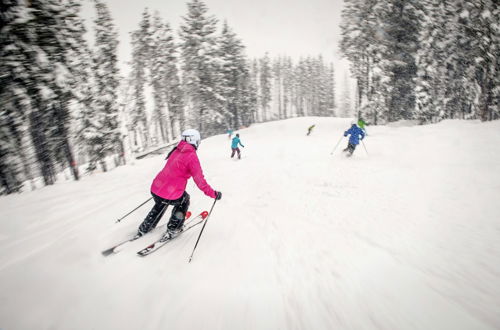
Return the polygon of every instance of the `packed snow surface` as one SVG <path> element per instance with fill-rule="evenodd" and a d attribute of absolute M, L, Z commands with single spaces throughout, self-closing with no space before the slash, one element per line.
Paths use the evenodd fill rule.
<path fill-rule="evenodd" d="M 350 159 L 341 153 L 347 142 L 344 137 L 332 156 L 332 151 L 351 120 L 330 118 L 299 118 L 256 125 L 239 131 L 243 145 L 241 160 L 230 159 L 230 142 L 226 134 L 204 139 L 198 152 L 207 181 L 224 196 L 214 207 L 192 262 L 188 260 L 201 227 L 193 229 L 145 259 L 135 253 L 162 234 L 156 231 L 125 247 L 116 255 L 103 257 L 100 252 L 135 232 L 152 205 L 151 201 L 118 224 L 114 221 L 148 198 L 150 183 L 165 161 L 163 156 L 144 159 L 108 172 L 85 177 L 79 182 L 67 181 L 31 192 L 0 197 L 0 329 L 228 329 L 426 329 L 500 329 L 500 126 L 500 122 L 448 121 L 426 126 L 402 125 L 367 127 L 369 134 Z M 190 179 L 187 190 L 191 195 L 191 210 L 196 214 L 211 207 L 213 200 L 203 195 Z M 307 127 L 317 124 L 311 135 L 306 137 Z M 159 225 L 168 220 L 169 211 Z"/>

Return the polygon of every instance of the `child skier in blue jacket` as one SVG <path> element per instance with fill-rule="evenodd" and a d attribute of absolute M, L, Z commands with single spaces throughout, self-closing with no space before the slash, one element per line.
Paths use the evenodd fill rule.
<path fill-rule="evenodd" d="M 237 135 L 232 139 L 232 145 L 231 143 L 232 152 L 231 157 L 232 159 L 235 154 L 236 151 L 238 155 L 238 159 L 241 159 L 241 155 L 240 150 L 238 147 L 238 145 L 244 146 L 241 142 L 239 136 L 239 134 L 235 134 Z"/>
<path fill-rule="evenodd" d="M 356 147 L 359 143 L 359 141 L 364 139 L 365 135 L 364 131 L 360 128 L 354 123 L 353 122 L 351 128 L 344 132 L 344 136 L 346 136 L 350 135 L 350 136 L 347 148 L 346 148 L 342 151 L 347 152 L 349 152 L 350 157 L 353 153 Z M 361 135 L 361 140 L 360 138 Z"/>

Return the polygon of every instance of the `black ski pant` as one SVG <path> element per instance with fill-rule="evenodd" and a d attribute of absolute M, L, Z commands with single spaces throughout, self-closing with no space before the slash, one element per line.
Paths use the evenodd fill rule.
<path fill-rule="evenodd" d="M 178 199 L 174 200 L 170 200 L 164 199 L 152 193 L 155 204 L 144 220 L 139 227 L 139 231 L 144 234 L 155 228 L 161 219 L 166 210 L 169 205 L 173 205 L 173 209 L 170 218 L 168 227 L 170 228 L 172 223 L 176 227 L 180 227 L 184 220 L 185 216 L 190 204 L 190 195 L 185 191 L 182 196 Z"/>
<path fill-rule="evenodd" d="M 238 159 L 241 159 L 241 153 L 239 148 L 232 148 L 232 152 L 231 157 L 232 159 L 237 151 Z"/>
<path fill-rule="evenodd" d="M 346 147 L 343 151 L 345 152 L 349 152 L 352 155 L 356 147 L 356 145 L 351 143 L 348 143 L 347 149 Z"/>

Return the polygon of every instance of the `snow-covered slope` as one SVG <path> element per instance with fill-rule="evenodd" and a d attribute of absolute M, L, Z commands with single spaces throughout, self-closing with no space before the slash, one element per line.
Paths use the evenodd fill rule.
<path fill-rule="evenodd" d="M 243 160 L 229 159 L 230 148 L 227 136 L 222 135 L 203 140 L 199 152 L 207 181 L 224 196 L 216 205 L 191 263 L 187 262 L 200 229 L 188 232 L 150 256 L 142 259 L 134 254 L 161 233 L 154 233 L 131 244 L 115 255 L 105 258 L 99 252 L 135 231 L 152 204 L 145 206 L 118 224 L 115 220 L 148 198 L 151 180 L 164 163 L 163 156 L 141 160 L 133 165 L 85 178 L 79 183 L 69 181 L 28 193 L 0 198 L 0 329 L 390 329 L 500 329 L 500 156 L 500 122 L 489 123 L 449 121 L 427 126 L 368 127 L 369 135 L 365 141 L 369 156 L 360 145 L 352 158 L 345 158 L 340 152 L 346 143 L 345 138 L 334 155 L 329 154 L 350 122 L 345 119 L 323 118 L 299 118 L 257 125 L 241 131 Z M 188 186 L 194 214 L 210 207 L 213 201 L 201 193 L 190 180 Z M 310 137 L 306 135 L 307 127 L 314 123 L 316 127 Z"/>

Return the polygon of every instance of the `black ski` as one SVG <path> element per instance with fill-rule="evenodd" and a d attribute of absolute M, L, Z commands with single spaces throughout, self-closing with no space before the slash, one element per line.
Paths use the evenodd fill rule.
<path fill-rule="evenodd" d="M 109 256 L 113 254 L 115 254 L 119 252 L 118 248 L 123 246 L 136 240 L 144 236 L 135 235 L 134 237 L 130 238 L 118 243 L 115 245 L 101 252 L 103 256 Z M 188 211 L 186 215 L 186 220 L 190 218 L 191 214 L 192 213 Z M 155 228 L 155 230 L 157 230 L 166 227 L 166 224 Z"/>
<path fill-rule="evenodd" d="M 162 247 L 166 244 L 192 228 L 202 223 L 208 215 L 208 211 L 203 211 L 191 221 L 185 225 L 186 227 L 177 235 L 173 237 L 166 233 L 159 239 L 154 242 L 143 249 L 137 252 L 138 255 L 144 257 L 156 251 Z"/>

